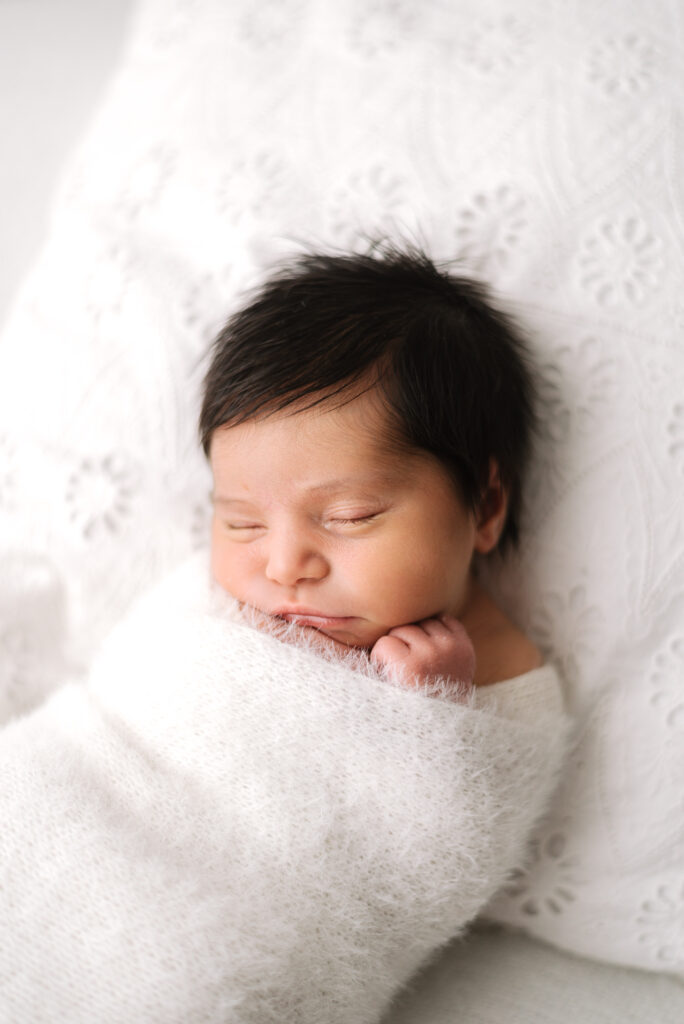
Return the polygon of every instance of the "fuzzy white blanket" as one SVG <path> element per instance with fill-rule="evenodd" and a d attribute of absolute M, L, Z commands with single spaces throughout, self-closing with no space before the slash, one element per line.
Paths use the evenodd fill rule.
<path fill-rule="evenodd" d="M 556 675 L 548 668 L 474 694 L 466 703 L 406 688 L 257 630 L 241 621 L 236 604 L 209 582 L 204 558 L 187 564 L 144 599 L 108 640 L 86 687 L 67 686 L 33 714 L 0 733 L 1 818 L 0 935 L 0 1019 L 20 1023 L 116 1024 L 238 1024 L 331 1024 L 377 1022 L 394 994 L 431 952 L 464 928 L 523 857 L 525 842 L 557 779 L 566 727 Z"/>

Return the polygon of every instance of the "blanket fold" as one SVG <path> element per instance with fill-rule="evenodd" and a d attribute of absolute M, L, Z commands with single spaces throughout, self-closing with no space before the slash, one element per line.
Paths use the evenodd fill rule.
<path fill-rule="evenodd" d="M 433 951 L 462 930 L 520 862 L 531 827 L 544 809 L 557 779 L 566 731 L 557 679 L 549 669 L 477 693 L 463 704 L 392 684 L 357 666 L 327 660 L 304 645 L 283 642 L 242 622 L 237 605 L 210 584 L 204 559 L 189 562 L 139 604 L 106 643 L 86 687 L 68 686 L 37 711 L 1 732 L 0 1018 L 20 1022 L 118 1022 L 358 1024 L 378 1021 L 392 997 Z"/>

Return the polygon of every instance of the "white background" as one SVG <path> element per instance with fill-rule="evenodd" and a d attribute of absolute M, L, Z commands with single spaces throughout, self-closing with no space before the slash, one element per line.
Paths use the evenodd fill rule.
<path fill-rule="evenodd" d="M 92 118 L 121 52 L 135 0 L 0 0 L 0 328 L 4 322 L 14 295 L 39 250 L 48 221 L 51 198 L 65 164 Z"/>

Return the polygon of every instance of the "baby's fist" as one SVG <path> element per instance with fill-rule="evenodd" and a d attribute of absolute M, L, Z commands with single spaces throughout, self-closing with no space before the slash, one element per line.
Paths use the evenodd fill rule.
<path fill-rule="evenodd" d="M 371 651 L 370 657 L 373 664 L 407 683 L 422 683 L 441 677 L 463 684 L 469 689 L 472 685 L 475 671 L 475 655 L 473 646 L 464 627 L 455 617 L 443 615 L 438 618 L 427 619 L 418 623 L 396 627 L 377 641 Z"/>

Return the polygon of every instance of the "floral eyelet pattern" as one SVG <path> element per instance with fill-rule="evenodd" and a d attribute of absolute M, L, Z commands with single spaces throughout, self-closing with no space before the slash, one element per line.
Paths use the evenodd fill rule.
<path fill-rule="evenodd" d="M 332 232 L 335 237 L 342 239 L 351 247 L 368 245 L 369 241 L 375 241 L 385 235 L 392 236 L 397 224 L 401 224 L 405 213 L 410 214 L 407 199 L 407 185 L 398 174 L 390 172 L 381 165 L 376 165 L 350 176 L 347 181 L 337 187 L 333 193 L 329 213 L 329 218 Z"/>
<path fill-rule="evenodd" d="M 643 219 L 635 214 L 601 221 L 593 232 L 585 237 L 579 257 L 579 277 L 582 287 L 588 291 L 600 306 L 614 306 L 622 304 L 637 306 L 644 304 L 660 287 L 664 268 L 662 243 Z"/>
<path fill-rule="evenodd" d="M 131 515 L 137 483 L 136 475 L 130 466 L 119 457 L 111 455 L 98 458 L 84 458 L 69 477 L 66 490 L 66 501 L 69 508 L 71 521 L 81 534 L 84 540 L 89 542 L 105 536 L 112 536 L 120 533 Z"/>
<path fill-rule="evenodd" d="M 639 942 L 646 950 L 652 966 L 660 970 L 683 972 L 684 968 L 684 951 L 681 946 L 680 938 L 682 921 L 684 917 L 684 881 L 680 878 L 670 882 L 658 885 L 651 897 L 642 902 L 637 922 L 640 929 Z"/>
<path fill-rule="evenodd" d="M 151 206 L 158 203 L 162 193 L 172 177 L 177 167 L 178 155 L 172 147 L 164 143 L 160 143 L 151 147 L 146 154 L 129 169 L 125 184 L 119 196 L 117 205 L 120 216 L 130 221 L 135 221 Z"/>
<path fill-rule="evenodd" d="M 553 592 L 545 595 L 532 620 L 532 631 L 542 649 L 548 652 L 554 651 L 562 662 L 564 675 L 571 681 L 580 677 L 583 662 L 594 655 L 599 646 L 604 614 L 598 606 L 592 605 L 586 585 L 578 584 L 573 586 L 564 594 Z"/>
<path fill-rule="evenodd" d="M 568 906 L 576 901 L 577 880 L 575 876 L 576 862 L 567 852 L 567 839 L 563 832 L 554 831 L 542 838 L 533 840 L 529 851 L 527 868 L 515 871 L 505 890 L 505 897 L 518 906 L 522 914 L 527 918 L 562 915 Z"/>
<path fill-rule="evenodd" d="M 587 79 L 604 96 L 611 99 L 635 96 L 646 92 L 653 84 L 657 69 L 657 59 L 655 47 L 649 40 L 634 33 L 630 32 L 620 36 L 608 38 L 595 45 L 590 51 L 587 69 Z"/>
<path fill-rule="evenodd" d="M 226 175 L 222 178 L 217 191 L 216 200 L 219 211 L 227 215 L 232 223 L 240 224 L 247 216 L 257 219 L 268 215 L 278 208 L 283 198 L 283 192 L 290 179 L 290 173 L 287 163 L 278 155 L 268 150 L 262 150 L 250 156 L 241 157 L 233 162 Z"/>
<path fill-rule="evenodd" d="M 499 76 L 520 65 L 524 59 L 533 37 L 533 31 L 529 25 L 514 15 L 506 15 L 498 19 L 487 19 L 477 22 L 458 38 L 453 40 L 455 56 L 464 66 L 471 68 L 486 76 Z"/>
<path fill-rule="evenodd" d="M 678 681 L 684 679 L 684 636 L 680 635 L 672 638 L 665 649 L 657 654 L 650 676 L 651 689 L 650 702 L 655 711 L 663 716 L 667 728 L 677 732 L 680 742 L 684 741 L 684 690 Z"/>
<path fill-rule="evenodd" d="M 510 185 L 502 185 L 491 192 L 478 192 L 471 199 L 468 205 L 460 210 L 457 216 L 457 226 L 455 230 L 455 249 L 482 275 L 495 276 L 511 264 L 525 239 L 528 225 L 527 200 Z"/>

